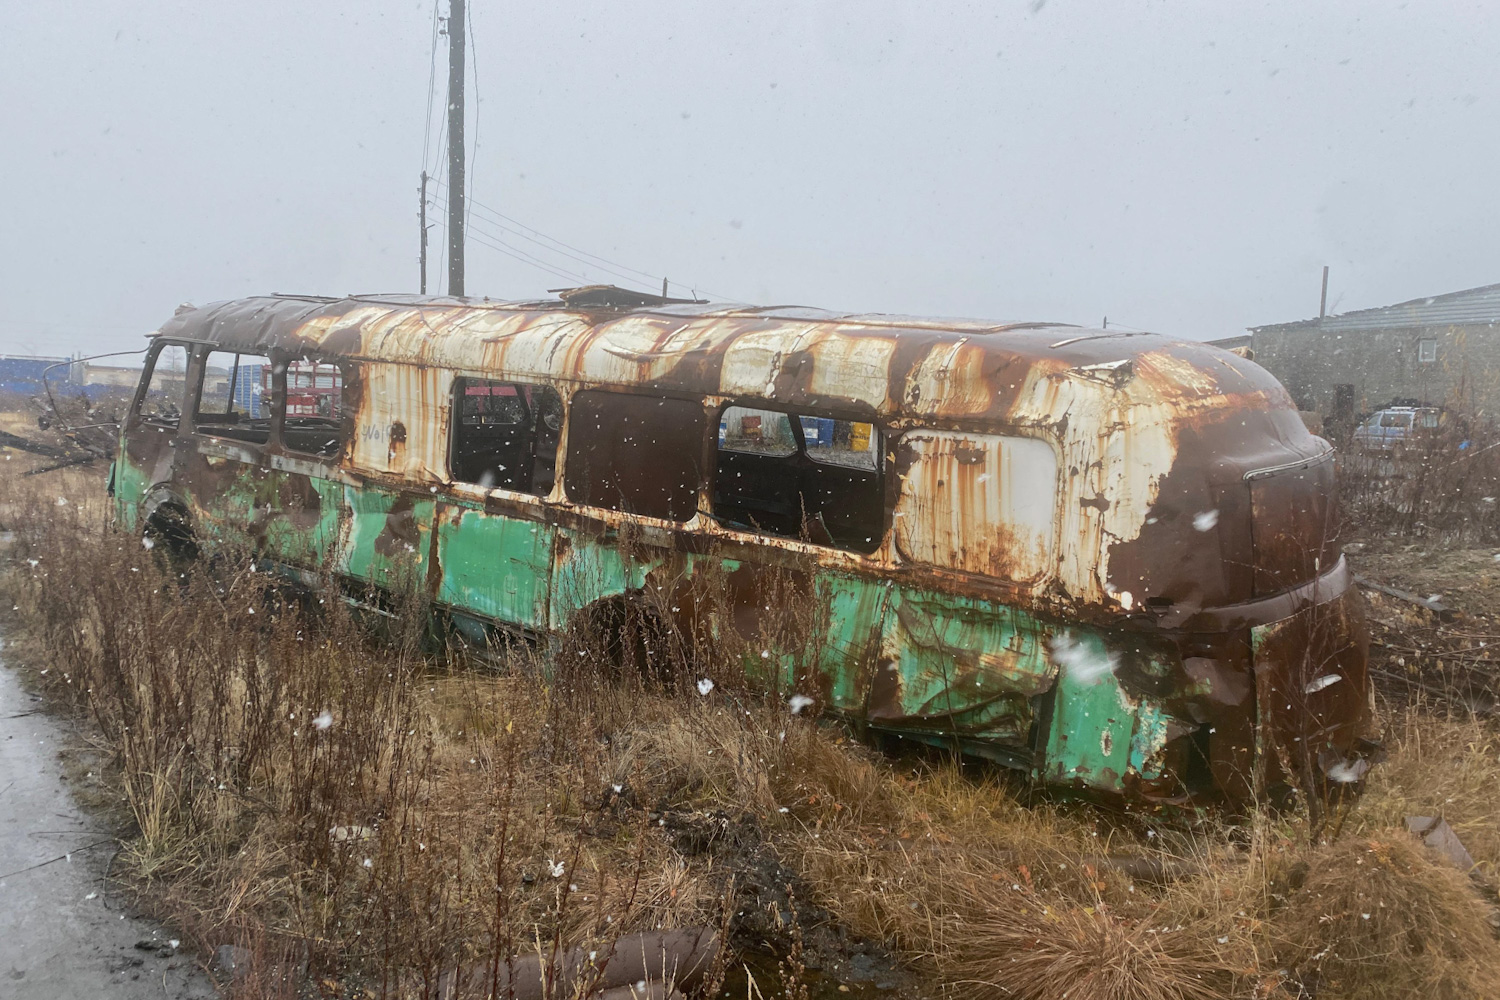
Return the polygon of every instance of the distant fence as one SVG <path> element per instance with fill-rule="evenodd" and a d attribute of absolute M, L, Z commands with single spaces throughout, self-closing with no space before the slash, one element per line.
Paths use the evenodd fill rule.
<path fill-rule="evenodd" d="M 1351 443 L 1340 449 L 1340 476 L 1345 537 L 1368 536 L 1428 538 L 1472 544 L 1500 544 L 1500 430 L 1491 425 L 1455 419 L 1416 438 L 1383 449 L 1363 448 Z"/>

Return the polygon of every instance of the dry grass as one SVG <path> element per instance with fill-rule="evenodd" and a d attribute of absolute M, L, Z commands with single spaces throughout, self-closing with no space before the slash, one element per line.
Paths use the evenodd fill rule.
<path fill-rule="evenodd" d="M 1081 1000 L 1112 1000 L 1127 997 L 1157 1000 L 1214 1000 L 1225 995 L 1233 975 L 1215 966 L 1215 957 L 1198 935 L 1181 930 L 1166 934 L 1144 923 L 1118 920 L 1096 907 L 1057 908 L 1029 895 L 1017 895 L 985 904 L 980 918 L 966 928 L 956 956 L 947 969 L 955 996 L 980 1000 L 998 994 L 1036 1000 L 1065 997 Z"/>
<path fill-rule="evenodd" d="M 513 651 L 500 674 L 434 655 L 419 600 L 377 639 L 337 600 L 297 602 L 232 558 L 180 578 L 135 539 L 110 531 L 80 480 L 48 474 L 0 496 L 0 527 L 16 532 L 4 581 L 12 658 L 31 664 L 112 762 L 111 777 L 131 816 L 123 867 L 146 901 L 205 947 L 237 942 L 262 958 L 243 995 L 288 996 L 301 973 L 387 996 L 420 995 L 447 968 L 488 957 L 606 940 L 633 929 L 718 923 L 727 914 L 740 944 L 770 943 L 795 971 L 798 949 L 833 948 L 832 932 L 892 950 L 913 972 L 911 989 L 964 997 L 1056 997 L 1159 1000 L 1295 995 L 1299 982 L 1322 998 L 1499 995 L 1497 952 L 1481 888 L 1423 849 L 1400 826 L 1405 814 L 1445 814 L 1489 874 L 1500 861 L 1500 746 L 1490 723 L 1415 710 L 1393 716 L 1391 753 L 1332 844 L 1310 846 L 1302 817 L 1256 814 L 1233 824 L 1209 817 L 1124 816 L 1084 805 L 1023 803 L 1005 780 L 947 765 L 890 761 L 854 741 L 839 727 L 788 714 L 783 697 L 759 697 L 723 658 L 664 688 L 590 674 L 586 658 L 556 671 L 529 650 Z M 781 653 L 796 648 L 796 621 L 750 644 Z M 719 685 L 705 697 L 690 682 L 706 671 Z M 783 926 L 794 908 L 805 927 Z"/>
<path fill-rule="evenodd" d="M 1486 879 L 1500 885 L 1500 734 L 1492 722 L 1465 715 L 1436 713 L 1417 708 L 1395 712 L 1389 730 L 1389 758 L 1372 772 L 1369 787 L 1352 824 L 1352 832 L 1374 836 L 1382 829 L 1400 827 L 1406 816 L 1442 816 L 1455 829 Z"/>
<path fill-rule="evenodd" d="M 1356 996 L 1378 1000 L 1419 997 L 1435 1000 L 1500 996 L 1500 947 L 1486 921 L 1487 909 L 1467 877 L 1400 832 L 1376 838 L 1350 838 L 1317 850 L 1308 860 L 1307 880 L 1290 898 L 1275 927 L 1280 951 L 1292 965 L 1316 977 L 1320 995 Z"/>

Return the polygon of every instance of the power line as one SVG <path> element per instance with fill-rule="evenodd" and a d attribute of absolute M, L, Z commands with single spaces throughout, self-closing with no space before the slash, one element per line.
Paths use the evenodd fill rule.
<path fill-rule="evenodd" d="M 492 217 L 490 224 L 513 236 L 523 239 L 551 252 L 570 258 L 577 262 L 647 288 L 655 293 L 663 277 L 603 257 L 567 243 L 485 205 L 471 199 L 469 205 Z M 678 286 L 687 285 L 695 294 L 699 292 L 729 303 L 744 303 L 748 300 L 715 292 L 687 282 L 677 281 Z M 649 285 L 621 271 L 627 271 L 651 280 Z M 563 247 L 583 256 L 576 256 L 556 247 Z M 446 187 L 439 177 L 438 189 Z M 535 233 L 535 237 L 526 234 Z"/>
<path fill-rule="evenodd" d="M 481 221 L 489 225 L 495 225 L 503 233 L 529 241 L 546 251 L 567 257 L 586 267 L 605 272 L 623 281 L 643 286 L 654 292 L 656 288 L 631 275 L 596 264 L 579 256 L 556 249 L 502 224 L 483 219 Z M 531 252 L 506 244 L 519 253 L 526 253 L 529 257 Z M 490 231 L 491 238 L 504 242 L 502 237 Z M 440 197 L 435 199 L 435 203 L 441 206 L 446 203 Z"/>
<path fill-rule="evenodd" d="M 496 251 L 527 265 L 567 281 L 577 281 L 587 284 L 592 282 L 586 277 L 559 269 L 535 259 L 523 255 L 496 242 L 492 242 L 486 233 L 472 229 L 468 235 L 483 246 Z"/>
<path fill-rule="evenodd" d="M 424 131 L 424 142 L 422 160 L 424 172 L 434 172 L 428 170 L 434 99 L 435 95 L 435 81 L 436 51 L 438 38 L 439 8 L 439 0 L 434 0 L 433 7 L 431 37 L 429 87 L 427 98 L 427 116 Z"/>
<path fill-rule="evenodd" d="M 464 207 L 464 227 L 472 230 L 474 209 L 491 217 L 488 222 L 506 235 L 524 240 L 545 252 L 569 258 L 588 269 L 602 271 L 623 281 L 655 291 L 659 282 L 665 290 L 666 280 L 663 276 L 637 269 L 567 243 L 473 199 L 475 173 L 471 164 L 465 186 L 468 202 Z M 447 33 L 451 46 L 454 28 L 451 15 L 446 20 L 440 17 L 440 0 L 433 0 L 427 108 L 422 159 L 424 172 L 435 179 L 437 191 L 446 191 L 447 185 L 439 168 L 447 152 L 449 129 L 440 128 L 436 160 L 430 160 L 433 113 L 436 96 L 436 50 L 440 34 Z M 592 279 L 539 257 L 510 243 L 495 233 L 481 230 L 487 238 L 486 246 L 554 276 L 589 283 Z M 466 32 L 474 92 L 474 118 L 471 160 L 477 157 L 479 141 L 479 97 L 476 49 L 471 7 L 466 9 L 458 31 Z M 435 262 L 445 270 L 450 256 L 449 219 L 446 199 L 440 196 L 433 201 L 442 207 L 442 260 Z M 705 294 L 731 302 L 742 301 L 704 289 Z"/>
<path fill-rule="evenodd" d="M 503 235 L 493 232 L 482 225 L 468 228 L 471 233 L 485 238 L 482 242 L 488 247 L 554 276 L 587 284 L 594 283 L 595 279 L 585 274 L 581 274 L 554 262 L 535 255 L 506 241 Z M 441 211 L 446 211 L 447 203 L 443 198 L 433 197 L 430 202 Z M 482 224 L 488 220 L 481 219 Z"/>
<path fill-rule="evenodd" d="M 664 277 L 603 257 L 561 240 L 475 200 L 470 196 L 465 206 L 470 220 L 475 209 L 491 217 L 487 222 L 508 235 L 525 240 L 544 250 L 566 257 L 589 268 L 605 272 L 622 280 L 656 292 Z M 729 303 L 741 303 L 745 300 L 679 281 L 678 286 L 687 285 L 695 291 Z M 446 221 L 446 181 L 438 174 L 433 203 L 444 208 L 443 217 Z M 548 262 L 542 269 L 559 276 L 570 276 L 589 283 L 592 279 L 565 270 L 561 275 L 558 268 Z M 525 254 L 532 262 L 541 260 L 516 247 L 506 244 L 514 252 L 507 255 Z M 495 241 L 505 242 L 492 232 L 487 234 Z M 471 171 L 468 186 L 472 192 L 473 177 Z M 650 279 L 650 284 L 643 282 L 641 278 Z"/>
<path fill-rule="evenodd" d="M 481 226 L 470 227 L 470 231 L 482 235 L 488 239 L 487 246 L 560 277 L 577 280 L 586 284 L 595 283 L 595 279 L 587 274 L 571 270 L 565 266 L 538 256 L 507 241 L 504 237 Z M 441 207 L 445 203 L 440 199 L 435 199 L 435 203 Z"/>
<path fill-rule="evenodd" d="M 481 203 L 471 201 L 471 205 L 492 216 L 496 224 L 518 236 L 536 242 L 541 241 L 512 230 L 510 226 L 518 227 L 548 242 L 575 252 L 600 263 L 639 275 L 658 283 L 664 280 L 662 276 L 643 271 L 592 253 L 562 241 Z M 443 187 L 440 181 L 439 188 Z"/>

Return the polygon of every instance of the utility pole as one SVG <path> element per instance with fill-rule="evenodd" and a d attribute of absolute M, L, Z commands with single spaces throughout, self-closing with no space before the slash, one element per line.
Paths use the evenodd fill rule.
<path fill-rule="evenodd" d="M 448 145 L 449 151 L 448 174 L 448 295 L 461 297 L 465 295 L 464 228 L 465 155 L 464 124 L 464 75 L 466 27 L 465 0 L 450 0 L 450 13 L 447 25 L 449 45 L 448 116 Z"/>
<path fill-rule="evenodd" d="M 427 295 L 427 261 L 428 227 L 426 219 L 426 192 L 429 176 L 425 170 L 421 174 L 421 183 L 419 189 L 420 202 L 419 208 L 420 242 L 419 260 L 420 264 L 420 294 Z"/>
<path fill-rule="evenodd" d="M 1320 311 L 1319 316 L 1320 322 L 1326 315 L 1327 293 L 1328 288 L 1329 266 L 1324 264 L 1322 271 L 1322 288 L 1320 300 Z"/>

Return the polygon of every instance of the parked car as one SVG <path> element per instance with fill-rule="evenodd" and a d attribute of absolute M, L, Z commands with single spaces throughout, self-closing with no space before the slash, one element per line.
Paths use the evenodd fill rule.
<path fill-rule="evenodd" d="M 1355 447 L 1367 450 L 1388 451 L 1437 431 L 1443 423 L 1441 409 L 1437 407 L 1398 406 L 1378 410 L 1353 430 L 1353 442 Z"/>

